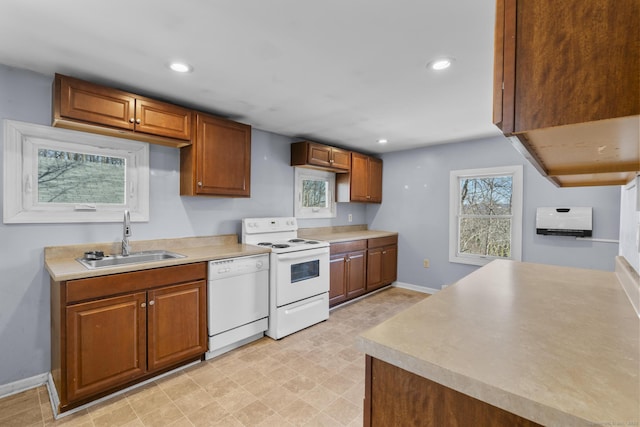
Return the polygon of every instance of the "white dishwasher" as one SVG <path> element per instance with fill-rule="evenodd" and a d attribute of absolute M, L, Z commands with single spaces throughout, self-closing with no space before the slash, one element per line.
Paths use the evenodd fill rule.
<path fill-rule="evenodd" d="M 262 337 L 268 328 L 269 304 L 269 253 L 260 255 L 222 259 L 209 262 L 208 275 L 208 324 L 209 346 L 205 358 L 210 359 L 238 347 Z"/>

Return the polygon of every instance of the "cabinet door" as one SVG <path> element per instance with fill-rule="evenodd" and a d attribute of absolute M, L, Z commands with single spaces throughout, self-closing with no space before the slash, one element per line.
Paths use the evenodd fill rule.
<path fill-rule="evenodd" d="M 206 280 L 178 285 L 164 287 L 148 292 L 148 370 L 152 371 L 170 366 L 205 353 L 207 349 L 206 316 Z"/>
<path fill-rule="evenodd" d="M 640 113 L 640 81 L 637 77 L 640 72 L 640 60 L 637 54 L 637 29 L 640 24 L 640 7 L 637 0 L 596 0 L 536 1 L 498 0 L 496 13 L 503 13 L 496 20 L 496 49 L 502 47 L 504 55 L 496 55 L 496 84 L 504 83 L 503 100 L 494 95 L 494 108 L 502 108 L 502 115 L 495 114 L 494 121 L 502 121 L 501 126 L 504 133 L 521 132 L 544 128 L 636 115 Z"/>
<path fill-rule="evenodd" d="M 383 248 L 376 248 L 367 250 L 367 290 L 373 290 L 381 286 L 383 282 L 382 277 L 382 254 Z"/>
<path fill-rule="evenodd" d="M 349 171 L 351 166 L 351 152 L 344 150 L 336 148 L 331 148 L 331 163 L 333 168 L 343 169 Z"/>
<path fill-rule="evenodd" d="M 56 74 L 55 83 L 55 96 L 60 99 L 54 102 L 55 108 L 59 108 L 60 116 L 76 120 L 89 122 L 124 129 L 133 130 L 135 122 L 135 98 L 128 93 Z"/>
<path fill-rule="evenodd" d="M 351 173 L 350 184 L 350 199 L 353 201 L 368 201 L 368 169 L 369 167 L 368 156 L 357 153 L 352 153 Z"/>
<path fill-rule="evenodd" d="M 250 126 L 198 113 L 197 118 L 196 141 L 196 193 L 203 195 L 213 195 L 249 197 L 250 193 L 251 130 Z"/>
<path fill-rule="evenodd" d="M 135 131 L 178 139 L 191 140 L 191 111 L 185 108 L 170 104 L 145 98 L 136 98 L 136 118 Z"/>
<path fill-rule="evenodd" d="M 71 401 L 90 396 L 128 382 L 146 373 L 146 293 L 140 292 L 132 294 L 73 305 L 66 307 L 66 350 L 67 372 L 67 399 Z"/>
<path fill-rule="evenodd" d="M 331 255 L 330 260 L 330 279 L 329 302 L 330 306 L 334 305 L 345 300 L 346 300 L 347 290 L 346 264 L 345 255 L 343 254 L 337 254 L 335 255 Z"/>
<path fill-rule="evenodd" d="M 382 281 L 385 285 L 394 282 L 397 278 L 397 245 L 383 247 L 382 254 L 382 260 L 381 267 Z"/>
<path fill-rule="evenodd" d="M 372 203 L 382 203 L 382 160 L 375 158 L 369 158 L 368 171 L 368 201 Z"/>
<path fill-rule="evenodd" d="M 362 251 L 352 252 L 348 254 L 346 259 L 348 279 L 347 284 L 347 297 L 348 299 L 356 297 L 365 293 L 365 289 L 366 283 L 365 279 L 366 273 L 366 267 L 365 250 Z"/>
<path fill-rule="evenodd" d="M 331 147 L 319 144 L 312 143 L 308 143 L 308 154 L 307 163 L 312 165 L 324 167 L 333 167 L 332 160 Z"/>

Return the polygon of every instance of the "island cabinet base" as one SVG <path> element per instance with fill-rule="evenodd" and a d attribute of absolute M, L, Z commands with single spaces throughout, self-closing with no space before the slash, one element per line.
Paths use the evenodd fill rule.
<path fill-rule="evenodd" d="M 393 426 L 439 427 L 454 426 L 531 427 L 541 425 L 476 399 L 380 360 L 366 355 L 366 366 L 364 413 L 364 427 Z"/>

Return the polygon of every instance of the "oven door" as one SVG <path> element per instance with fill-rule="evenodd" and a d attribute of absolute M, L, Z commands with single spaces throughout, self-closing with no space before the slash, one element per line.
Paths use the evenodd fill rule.
<path fill-rule="evenodd" d="M 329 291 L 329 247 L 298 251 L 281 254 L 275 254 L 275 261 L 270 268 L 275 271 L 276 303 L 278 307 Z"/>

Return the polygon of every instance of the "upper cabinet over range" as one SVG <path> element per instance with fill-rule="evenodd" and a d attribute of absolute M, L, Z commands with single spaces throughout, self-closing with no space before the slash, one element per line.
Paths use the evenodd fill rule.
<path fill-rule="evenodd" d="M 337 172 L 348 172 L 351 167 L 351 153 L 346 150 L 309 141 L 303 141 L 291 144 L 291 166 L 301 166 Z"/>
<path fill-rule="evenodd" d="M 176 147 L 184 146 L 191 143 L 192 111 L 186 108 L 88 82 L 56 73 L 54 86 L 53 126 L 149 142 Z"/>
<path fill-rule="evenodd" d="M 624 184 L 633 178 L 640 169 L 639 129 L 640 125 L 640 58 L 638 47 L 640 43 L 640 3 L 636 0 L 573 0 L 557 1 L 497 0 L 494 82 L 494 122 L 530 160 L 542 173 L 559 186 L 607 185 Z"/>
<path fill-rule="evenodd" d="M 291 166 L 318 169 L 336 173 L 336 202 L 351 202 L 382 203 L 382 160 L 371 156 L 309 141 L 302 141 L 291 144 Z"/>

